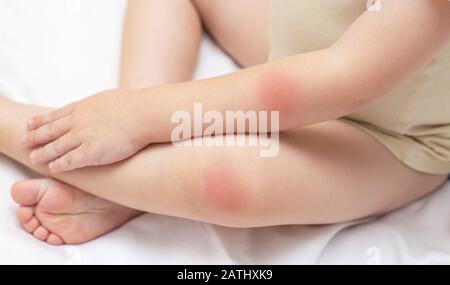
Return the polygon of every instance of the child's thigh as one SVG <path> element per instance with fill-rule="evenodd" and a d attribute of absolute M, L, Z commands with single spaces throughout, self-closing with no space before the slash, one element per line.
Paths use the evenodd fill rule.
<path fill-rule="evenodd" d="M 268 31 L 269 5 L 269 0 L 193 0 L 207 29 L 223 48 L 238 62 L 245 67 L 265 62 L 267 60 L 269 48 Z"/>
<path fill-rule="evenodd" d="M 201 162 L 204 179 L 210 187 L 206 187 L 207 205 L 218 206 L 219 210 L 229 211 L 230 225 L 248 227 L 287 224 L 323 224 L 341 222 L 385 213 L 412 201 L 436 189 L 447 177 L 423 174 L 410 169 L 399 161 L 382 145 L 366 133 L 341 121 L 330 121 L 281 134 L 279 154 L 272 158 L 261 158 L 258 148 L 244 147 L 212 148 L 205 147 L 198 149 L 197 157 Z"/>

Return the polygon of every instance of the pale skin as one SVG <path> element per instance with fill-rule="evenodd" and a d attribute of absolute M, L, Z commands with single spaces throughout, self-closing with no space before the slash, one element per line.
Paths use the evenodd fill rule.
<path fill-rule="evenodd" d="M 0 151 L 12 158 L 45 175 L 61 181 L 48 183 L 42 180 L 24 181 L 13 186 L 13 197 L 21 206 L 17 215 L 27 231 L 52 244 L 78 243 L 90 240 L 115 228 L 143 211 L 186 218 L 232 227 L 253 227 L 288 224 L 325 224 L 351 220 L 386 213 L 429 193 L 442 183 L 447 177 L 416 172 L 404 165 L 369 135 L 337 119 L 388 93 L 431 60 L 450 41 L 450 2 L 443 0 L 395 0 L 385 1 L 381 12 L 363 14 L 334 45 L 326 49 L 291 57 L 271 63 L 264 63 L 268 53 L 267 26 L 267 10 L 253 8 L 266 1 L 254 0 L 254 5 L 231 5 L 229 1 L 195 1 L 195 7 L 191 1 L 134 1 L 128 13 L 143 13 L 165 15 L 148 6 L 176 10 L 187 18 L 176 22 L 168 21 L 162 36 L 169 46 L 174 37 L 185 45 L 187 50 L 157 49 L 158 33 L 154 23 L 148 23 L 153 34 L 138 30 L 140 25 L 132 24 L 144 20 L 138 16 L 127 19 L 120 90 L 101 93 L 56 111 L 30 106 L 25 106 L 2 100 L 0 114 L 7 114 L 0 121 Z M 194 102 L 202 102 L 206 110 L 279 110 L 281 114 L 280 154 L 273 159 L 261 158 L 257 148 L 177 148 L 168 143 L 173 126 L 170 122 L 171 113 L 180 110 L 191 110 Z M 233 74 L 206 80 L 172 84 L 167 83 L 187 81 L 192 74 L 200 36 L 200 18 L 225 50 L 244 66 L 253 66 Z M 247 28 L 254 31 L 249 38 L 239 33 L 247 30 L 232 26 L 243 22 L 229 20 L 241 13 L 249 15 Z M 61 217 L 71 218 L 72 232 L 62 230 Z M 164 59 L 178 56 L 179 60 L 165 65 Z M 216 17 L 218 9 L 231 13 L 223 17 Z M 182 28 L 188 30 L 180 35 L 176 31 Z M 43 145 L 30 155 L 32 148 Z M 193 37 L 182 37 L 192 31 Z M 67 203 L 52 203 L 59 199 Z M 17 144 L 22 139 L 25 147 Z M 176 62 L 184 63 L 181 69 Z"/>

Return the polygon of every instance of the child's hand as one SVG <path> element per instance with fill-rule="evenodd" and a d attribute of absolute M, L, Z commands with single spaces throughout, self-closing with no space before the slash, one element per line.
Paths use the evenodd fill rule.
<path fill-rule="evenodd" d="M 28 132 L 24 137 L 22 142 L 25 147 L 39 147 L 30 154 L 31 163 L 49 163 L 50 170 L 54 172 L 60 172 L 72 170 L 83 167 L 110 164 L 130 157 L 147 145 L 145 140 L 146 124 L 140 121 L 138 95 L 122 91 L 106 91 L 74 103 L 56 111 L 28 119 Z"/>

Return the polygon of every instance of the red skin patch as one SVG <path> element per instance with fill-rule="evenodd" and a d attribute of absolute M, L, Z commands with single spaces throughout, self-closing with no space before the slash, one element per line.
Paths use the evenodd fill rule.
<path fill-rule="evenodd" d="M 229 168 L 222 166 L 217 167 L 215 165 L 212 169 L 207 171 L 204 180 L 204 192 L 207 199 L 209 201 L 216 207 L 221 210 L 228 213 L 242 213 L 247 207 L 250 201 L 250 194 L 248 189 L 244 187 L 242 181 L 239 180 L 242 175 L 239 175 Z"/>
<path fill-rule="evenodd" d="M 288 77 L 285 73 L 278 71 L 271 71 L 262 75 L 257 88 L 257 95 L 263 110 L 270 111 L 280 111 L 280 119 L 291 114 L 298 99 L 298 84 Z"/>

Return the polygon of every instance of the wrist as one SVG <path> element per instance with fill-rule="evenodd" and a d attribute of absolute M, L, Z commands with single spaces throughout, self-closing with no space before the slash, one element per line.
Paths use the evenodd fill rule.
<path fill-rule="evenodd" d="M 147 88 L 139 90 L 133 91 L 136 94 L 132 94 L 134 104 L 134 108 L 133 110 L 136 120 L 135 124 L 138 131 L 138 137 L 136 138 L 138 143 L 145 146 L 153 143 L 157 142 L 157 132 L 159 126 L 157 122 L 159 108 L 157 103 L 158 101 L 158 96 L 153 88 Z"/>

